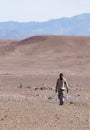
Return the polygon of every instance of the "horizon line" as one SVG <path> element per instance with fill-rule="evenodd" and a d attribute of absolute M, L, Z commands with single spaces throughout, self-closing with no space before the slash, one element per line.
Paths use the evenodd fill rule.
<path fill-rule="evenodd" d="M 90 13 L 81 13 L 76 15 L 70 16 L 65 16 L 54 18 L 53 18 L 46 20 L 37 20 L 25 21 L 13 20 L 7 20 L 3 21 L 5 20 L 1 21 L 0 22 L 0 23 L 11 22 L 24 23 L 34 22 L 37 23 L 35 22 L 41 23 L 51 21 L 51 20 L 62 19 L 66 18 L 67 19 L 75 17 L 82 15 L 83 15 L 87 14 L 86 15 L 90 14 Z"/>

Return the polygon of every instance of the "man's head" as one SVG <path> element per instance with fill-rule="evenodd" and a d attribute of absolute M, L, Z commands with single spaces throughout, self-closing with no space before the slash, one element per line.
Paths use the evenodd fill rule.
<path fill-rule="evenodd" d="M 59 76 L 59 77 L 62 81 L 63 77 L 63 73 L 60 73 Z"/>

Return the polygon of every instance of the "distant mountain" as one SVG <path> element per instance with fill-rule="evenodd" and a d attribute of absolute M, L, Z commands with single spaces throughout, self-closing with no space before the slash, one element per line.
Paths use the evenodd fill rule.
<path fill-rule="evenodd" d="M 30 22 L 24 23 L 11 21 L 9 22 L 0 22 L 0 39 L 24 39 L 31 36 L 38 35 L 62 35 L 79 36 L 90 36 L 90 13 L 87 13 L 79 15 L 73 17 L 67 18 L 53 19 L 49 21 L 43 22 Z"/>

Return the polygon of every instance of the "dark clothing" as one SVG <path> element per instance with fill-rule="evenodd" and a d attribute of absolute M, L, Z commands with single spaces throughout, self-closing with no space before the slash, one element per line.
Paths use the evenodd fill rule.
<path fill-rule="evenodd" d="M 65 78 L 61 79 L 60 78 L 57 80 L 56 87 L 56 93 L 58 90 L 58 97 L 60 101 L 60 105 L 63 105 L 64 101 L 64 92 L 66 88 L 68 93 L 68 86 L 67 82 Z"/>
<path fill-rule="evenodd" d="M 64 90 L 60 89 L 62 90 L 58 91 L 58 97 L 60 101 L 60 105 L 63 105 L 64 103 Z"/>

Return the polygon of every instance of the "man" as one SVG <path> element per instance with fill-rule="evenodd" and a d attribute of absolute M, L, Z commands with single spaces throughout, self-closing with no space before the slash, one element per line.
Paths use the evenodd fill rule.
<path fill-rule="evenodd" d="M 57 93 L 58 91 L 58 96 L 60 103 L 60 105 L 63 105 L 64 103 L 64 94 L 65 88 L 67 90 L 67 94 L 69 90 L 68 87 L 67 80 L 64 78 L 63 73 L 60 73 L 59 77 L 56 84 L 55 92 Z"/>

